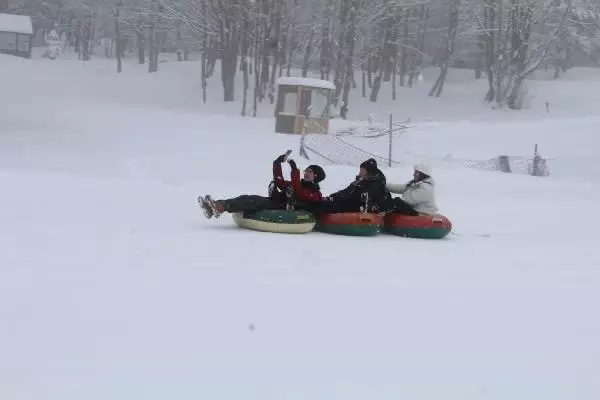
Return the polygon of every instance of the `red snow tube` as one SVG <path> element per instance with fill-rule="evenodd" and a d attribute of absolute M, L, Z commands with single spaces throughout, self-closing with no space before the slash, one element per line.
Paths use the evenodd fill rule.
<path fill-rule="evenodd" d="M 320 214 L 317 218 L 317 224 L 315 230 L 326 233 L 353 236 L 374 236 L 378 234 L 384 222 L 382 216 L 376 213 L 365 213 L 356 212 L 352 213 L 326 213 Z"/>
<path fill-rule="evenodd" d="M 452 229 L 452 222 L 446 217 L 439 214 L 429 215 L 409 216 L 396 213 L 388 213 L 384 219 L 384 231 L 391 234 L 407 237 L 429 239 L 440 239 L 449 234 Z"/>

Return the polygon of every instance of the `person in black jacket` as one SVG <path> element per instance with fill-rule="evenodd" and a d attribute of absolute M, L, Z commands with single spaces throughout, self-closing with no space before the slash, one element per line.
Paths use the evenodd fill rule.
<path fill-rule="evenodd" d="M 390 207 L 391 195 L 386 186 L 386 177 L 378 167 L 375 159 L 371 158 L 361 163 L 359 173 L 354 182 L 344 189 L 334 193 L 324 199 L 326 201 L 313 209 L 317 212 L 337 213 L 348 212 L 384 212 Z"/>

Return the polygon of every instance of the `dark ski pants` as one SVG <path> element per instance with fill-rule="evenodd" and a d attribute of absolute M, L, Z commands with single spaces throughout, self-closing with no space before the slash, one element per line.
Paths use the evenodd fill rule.
<path fill-rule="evenodd" d="M 271 209 L 282 209 L 283 207 L 281 203 L 268 197 L 266 197 L 255 195 L 241 195 L 237 197 L 224 200 L 225 210 L 231 213 L 247 211 L 255 211 Z"/>
<path fill-rule="evenodd" d="M 407 203 L 403 200 L 401 198 L 397 197 L 398 198 L 393 198 L 392 209 L 388 211 L 391 212 L 398 213 L 400 214 L 412 216 L 418 216 L 419 214 L 411 205 Z"/>
<path fill-rule="evenodd" d="M 305 207 L 309 210 L 314 212 L 329 213 L 360 212 L 362 204 L 358 201 L 335 201 L 331 202 L 318 203 L 313 206 Z"/>

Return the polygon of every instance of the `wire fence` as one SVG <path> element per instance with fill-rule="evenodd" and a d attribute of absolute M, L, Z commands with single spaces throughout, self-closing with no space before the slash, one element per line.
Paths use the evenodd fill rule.
<path fill-rule="evenodd" d="M 398 159 L 393 158 L 393 143 L 395 139 L 411 128 L 408 120 L 393 124 L 390 117 L 390 124 L 359 123 L 353 126 L 342 129 L 330 134 L 304 134 L 300 140 L 300 155 L 307 159 L 320 159 L 332 164 L 356 166 L 368 158 L 373 158 L 382 165 L 394 166 L 411 165 L 421 162 L 426 162 L 433 165 L 448 165 L 490 171 L 543 176 L 548 176 L 550 172 L 549 165 L 554 159 L 544 159 L 537 155 L 537 145 L 533 156 L 507 156 L 503 155 L 485 160 L 469 159 L 449 157 L 437 158 L 426 155 L 407 152 L 395 155 Z M 388 156 L 383 156 L 371 149 L 375 148 L 378 150 L 384 148 L 384 138 L 388 139 L 389 149 Z M 351 144 L 349 139 L 353 139 Z"/>

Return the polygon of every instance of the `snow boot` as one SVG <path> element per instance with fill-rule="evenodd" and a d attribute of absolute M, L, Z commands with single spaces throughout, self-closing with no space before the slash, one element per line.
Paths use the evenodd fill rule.
<path fill-rule="evenodd" d="M 211 197 L 210 195 L 206 195 L 204 199 L 208 204 L 214 217 L 216 218 L 220 218 L 221 214 L 227 210 L 227 208 L 225 202 L 221 201 L 214 201 Z"/>
<path fill-rule="evenodd" d="M 198 198 L 198 202 L 203 211 L 204 216 L 208 219 L 213 218 L 214 214 L 213 210 L 207 198 L 210 199 L 210 195 L 205 197 L 199 196 Z"/>

